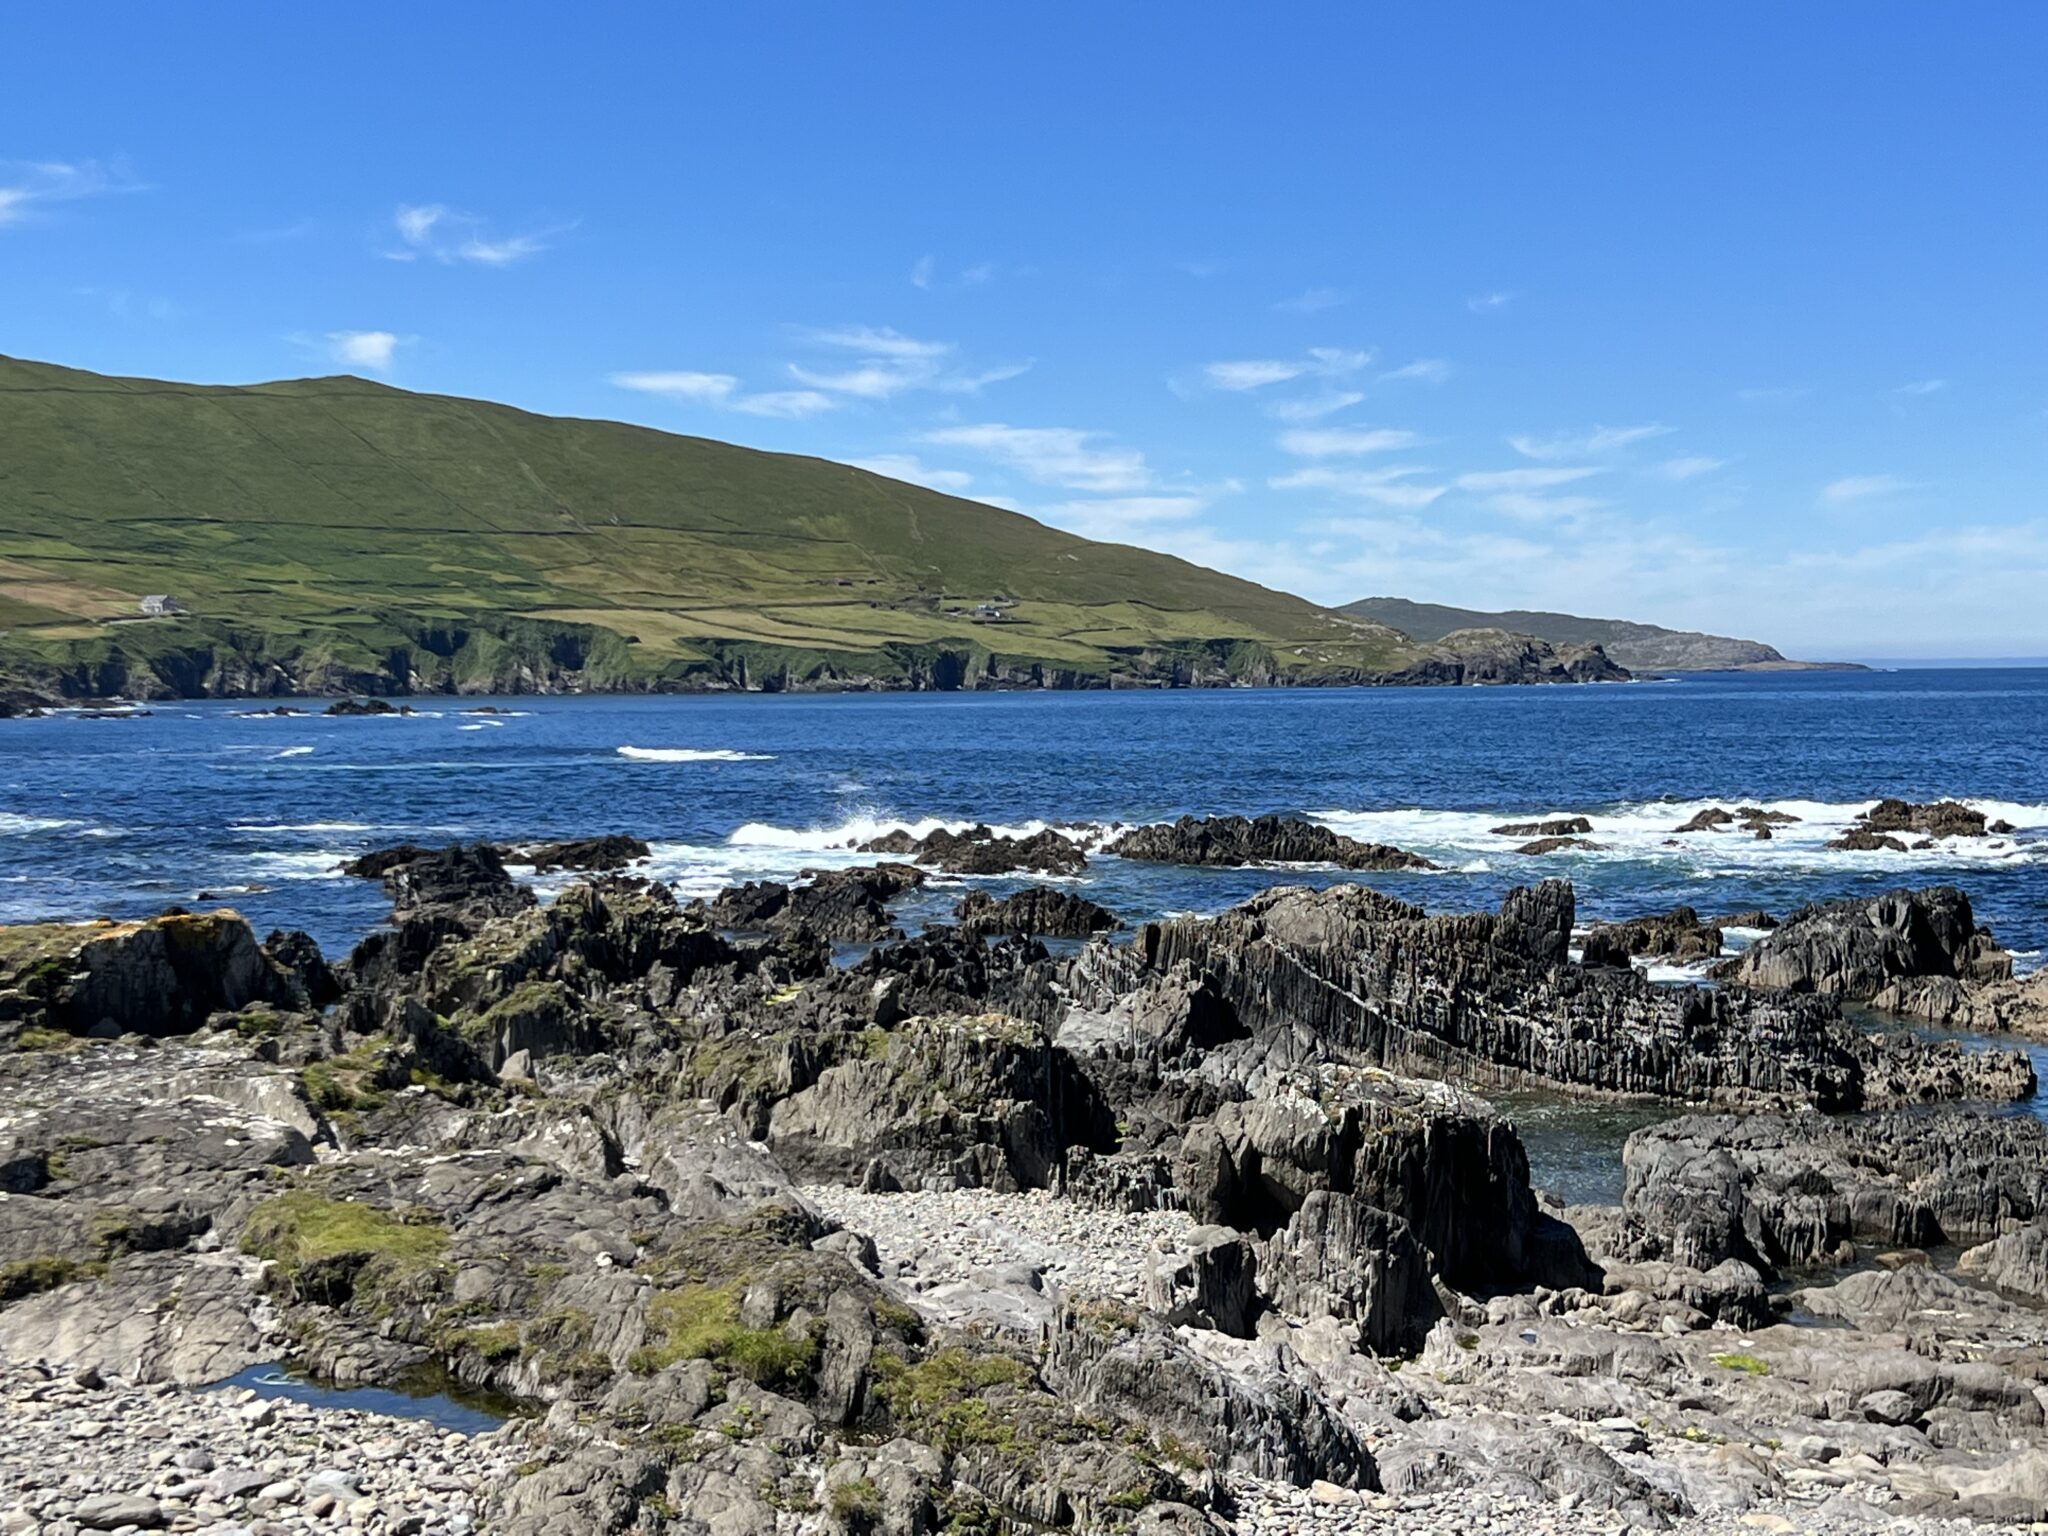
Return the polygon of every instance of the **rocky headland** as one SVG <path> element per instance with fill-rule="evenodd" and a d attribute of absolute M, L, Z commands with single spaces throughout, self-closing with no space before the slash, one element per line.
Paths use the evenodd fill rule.
<path fill-rule="evenodd" d="M 1271 889 L 1220 915 L 1118 927 L 1117 915 L 1052 885 L 969 894 L 956 919 L 905 937 L 891 903 L 1003 837 L 994 832 L 686 904 L 630 872 L 632 843 L 388 850 L 357 865 L 390 894 L 392 916 L 343 959 L 219 909 L 130 923 L 0 928 L 0 1531 L 720 1532 L 1911 1531 L 2048 1519 L 2048 1128 L 2002 1110 L 2036 1089 L 2026 1054 L 1930 1039 L 1856 1011 L 1897 987 L 2011 987 L 2010 963 L 1955 891 L 1904 892 L 1797 913 L 1741 955 L 1717 986 L 1652 986 L 1632 959 L 1718 952 L 1718 928 L 1688 909 L 1592 929 L 1575 959 L 1575 893 L 1559 880 L 1511 892 L 1497 911 L 1441 915 L 1359 886 Z M 1560 1206 L 1535 1189 L 1517 1125 L 1475 1091 L 1499 1087 L 1668 1107 L 1627 1143 L 1619 1205 Z M 488 1434 L 276 1402 L 212 1385 L 276 1361 L 339 1385 L 449 1384 L 518 1410 Z M 1279 824 L 1222 819 L 1133 832 L 1136 856 L 1394 868 Z M 545 903 L 510 871 L 590 870 Z"/>

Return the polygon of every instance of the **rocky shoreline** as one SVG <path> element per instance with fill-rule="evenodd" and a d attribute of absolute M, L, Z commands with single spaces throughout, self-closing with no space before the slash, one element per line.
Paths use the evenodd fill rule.
<path fill-rule="evenodd" d="M 1577 949 L 1573 890 L 1558 880 L 1511 892 L 1496 912 L 1438 915 L 1359 886 L 1273 888 L 1217 916 L 1138 924 L 1050 886 L 962 901 L 956 921 L 905 937 L 891 907 L 934 867 L 1039 871 L 1064 854 L 991 833 L 875 848 L 876 865 L 739 888 L 691 905 L 630 874 L 633 841 L 388 850 L 359 864 L 391 894 L 391 921 L 332 961 L 302 934 L 256 935 L 231 911 L 0 929 L 0 1456 L 0 1531 L 743 1532 L 1109 1531 L 1918 1531 L 2048 1521 L 2048 1124 L 1999 1111 L 2037 1088 L 2024 1051 L 1967 1050 L 1855 1012 L 1874 1001 L 2014 1010 L 2010 958 L 1946 887 L 1808 909 L 1769 929 L 1710 987 L 1653 987 L 1631 960 L 1704 951 L 1717 926 L 1686 910 L 1619 925 Z M 1535 1189 L 1515 1123 L 1474 1091 L 1500 1086 L 1665 1104 L 1674 1116 L 1630 1137 L 1618 1206 L 1560 1206 Z M 280 1358 L 338 1384 L 398 1385 L 427 1369 L 530 1410 L 485 1436 L 200 1389 Z M 1397 851 L 1231 818 L 1126 832 L 1136 855 L 1224 865 L 1304 859 L 1386 869 Z M 544 906 L 506 865 L 588 872 Z"/>

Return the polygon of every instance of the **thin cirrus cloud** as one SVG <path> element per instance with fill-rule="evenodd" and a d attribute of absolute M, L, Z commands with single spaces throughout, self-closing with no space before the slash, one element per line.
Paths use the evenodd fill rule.
<path fill-rule="evenodd" d="M 1371 363 L 1373 355 L 1369 350 L 1332 347 L 1318 347 L 1297 358 L 1262 358 L 1219 361 L 1204 365 L 1200 373 L 1210 387 L 1231 392 L 1247 392 L 1309 376 L 1334 379 L 1357 372 Z"/>
<path fill-rule="evenodd" d="M 1694 479 L 1724 467 L 1725 460 L 1702 455 L 1680 455 L 1661 461 L 1651 472 L 1660 478 L 1675 482 L 1681 482 Z"/>
<path fill-rule="evenodd" d="M 1080 499 L 1030 508 L 1031 517 L 1089 538 L 1114 541 L 1142 534 L 1148 530 L 1185 524 L 1203 512 L 1209 503 L 1206 497 L 1196 495 L 1153 495 Z"/>
<path fill-rule="evenodd" d="M 1033 365 L 1029 362 L 963 372 L 950 366 L 955 350 L 953 343 L 913 337 L 888 327 L 858 325 L 821 328 L 799 328 L 794 335 L 801 345 L 836 356 L 846 353 L 850 361 L 825 364 L 789 363 L 789 375 L 809 389 L 869 401 L 881 401 L 909 391 L 925 389 L 957 394 L 973 394 L 990 385 L 1020 376 Z"/>
<path fill-rule="evenodd" d="M 1821 500 L 1833 504 L 1841 504 L 1885 496 L 1912 489 L 1913 484 L 1895 475 L 1882 473 L 1841 477 L 1827 484 L 1821 491 Z"/>
<path fill-rule="evenodd" d="M 991 261 L 983 261 L 961 268 L 949 275 L 942 270 L 935 256 L 925 254 L 913 264 L 910 275 L 911 285 L 925 291 L 940 289 L 966 289 L 981 286 L 993 280 L 998 274 L 997 264 Z"/>
<path fill-rule="evenodd" d="M 1511 302 L 1513 295 L 1507 291 L 1495 290 L 1473 295 L 1466 300 L 1466 308 L 1476 314 L 1483 314 L 1497 311 L 1505 307 Z"/>
<path fill-rule="evenodd" d="M 1423 440 L 1418 434 L 1404 429 L 1382 428 L 1332 428 L 1297 428 L 1282 433 L 1278 441 L 1281 450 L 1296 457 L 1317 458 L 1353 456 L 1402 450 L 1420 445 Z"/>
<path fill-rule="evenodd" d="M 83 199 L 140 189 L 123 166 L 93 160 L 73 161 L 0 161 L 0 229 L 32 223 L 46 216 L 52 206 Z"/>
<path fill-rule="evenodd" d="M 1473 472 L 1459 475 L 1454 483 L 1462 490 L 1484 493 L 1517 493 L 1540 492 L 1587 478 L 1602 472 L 1596 467 L 1567 467 L 1539 468 L 1529 467 L 1495 471 Z"/>
<path fill-rule="evenodd" d="M 848 460 L 851 465 L 891 479 L 902 481 L 949 493 L 962 493 L 972 485 L 973 477 L 968 472 L 927 466 L 914 454 L 880 454 L 865 458 Z"/>
<path fill-rule="evenodd" d="M 1308 466 L 1268 479 L 1270 488 L 1284 490 L 1319 490 L 1396 509 L 1417 510 L 1427 507 L 1443 495 L 1448 487 L 1438 484 L 1414 483 L 1414 477 L 1428 472 L 1419 466 L 1399 466 L 1376 470 L 1339 469 L 1326 466 Z"/>
<path fill-rule="evenodd" d="M 1510 446 L 1525 457 L 1543 461 L 1600 456 L 1614 453 L 1644 441 L 1668 434 L 1673 429 L 1658 422 L 1624 427 L 1596 426 L 1584 433 L 1559 435 L 1548 438 L 1538 438 L 1531 435 L 1512 435 L 1507 440 Z"/>
<path fill-rule="evenodd" d="M 1312 315 L 1342 306 L 1350 302 L 1350 295 L 1340 290 L 1328 287 L 1311 287 L 1297 295 L 1278 301 L 1271 306 L 1275 312 L 1287 314 Z"/>
<path fill-rule="evenodd" d="M 1926 378 L 1897 386 L 1889 392 L 1895 398 L 1925 397 L 1943 391 L 1949 387 L 1948 380 L 1941 378 Z"/>
<path fill-rule="evenodd" d="M 441 204 L 400 204 L 391 222 L 399 243 L 380 253 L 388 260 L 410 263 L 424 258 L 442 263 L 502 267 L 512 265 L 549 248 L 553 240 L 575 226 L 570 222 L 524 233 L 496 235 L 482 218 Z"/>
<path fill-rule="evenodd" d="M 828 396 L 815 390 L 745 392 L 734 375 L 684 370 L 622 371 L 609 376 L 614 386 L 682 403 L 770 418 L 798 419 L 833 409 L 836 403 Z"/>
<path fill-rule="evenodd" d="M 1452 366 L 1447 360 L 1439 358 L 1421 358 L 1396 368 L 1380 373 L 1377 377 L 1380 382 L 1417 382 L 1435 385 L 1445 382 L 1452 374 Z"/>
<path fill-rule="evenodd" d="M 1275 419 L 1288 422 L 1313 422 L 1346 409 L 1363 401 L 1367 397 L 1361 392 L 1340 390 L 1300 399 L 1275 401 L 1266 407 L 1267 414 Z"/>
<path fill-rule="evenodd" d="M 1039 483 L 1104 494 L 1133 493 L 1150 489 L 1154 478 L 1141 450 L 1105 442 L 1106 433 L 1070 428 L 1026 428 L 996 422 L 940 428 L 923 434 L 923 443 L 967 450 L 1014 470 Z"/>

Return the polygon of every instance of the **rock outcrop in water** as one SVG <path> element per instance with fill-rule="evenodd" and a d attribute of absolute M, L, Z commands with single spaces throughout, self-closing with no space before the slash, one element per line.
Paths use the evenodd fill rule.
<path fill-rule="evenodd" d="M 1327 864 L 1358 871 L 1428 870 L 1437 867 L 1422 857 L 1385 845 L 1360 842 L 1301 818 L 1224 816 L 1199 819 L 1187 815 L 1173 823 L 1136 828 L 1120 836 L 1104 851 L 1127 859 L 1195 866 L 1226 867 L 1273 864 Z"/>
<path fill-rule="evenodd" d="M 1060 875 L 1077 874 L 1087 867 L 1086 851 L 1073 839 L 1049 828 L 1019 838 L 999 833 L 983 824 L 959 831 L 940 828 L 920 838 L 902 827 L 860 845 L 859 851 L 909 858 L 947 873 L 967 875 L 994 875 L 1021 872 Z"/>

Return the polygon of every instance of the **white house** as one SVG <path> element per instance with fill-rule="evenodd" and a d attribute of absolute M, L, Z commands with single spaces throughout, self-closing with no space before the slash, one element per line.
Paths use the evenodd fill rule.
<path fill-rule="evenodd" d="M 143 615 L 149 617 L 161 617 L 182 614 L 188 611 L 168 595 L 156 594 L 144 596 L 141 600 L 139 606 Z"/>

